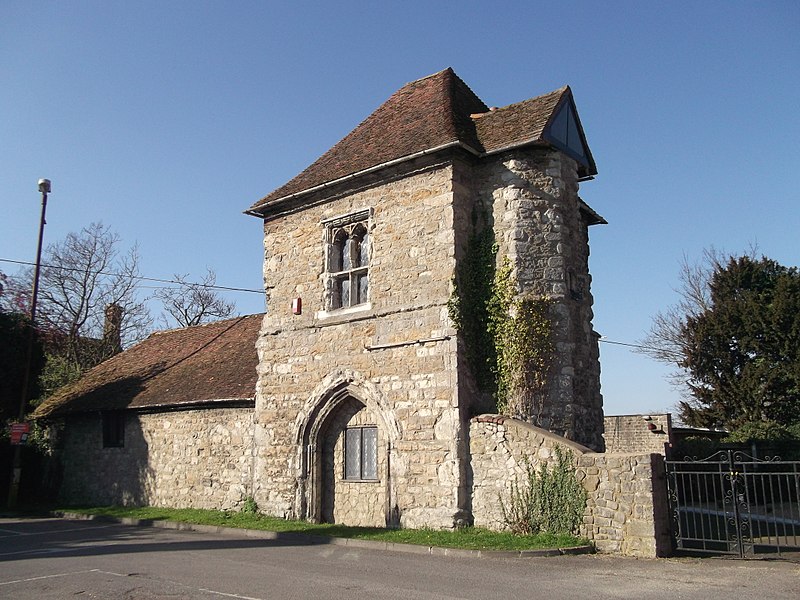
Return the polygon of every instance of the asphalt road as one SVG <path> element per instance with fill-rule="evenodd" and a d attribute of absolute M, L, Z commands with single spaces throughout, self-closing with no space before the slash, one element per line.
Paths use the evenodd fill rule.
<path fill-rule="evenodd" d="M 785 560 L 679 559 L 640 560 L 600 555 L 565 556 L 542 558 L 467 558 L 413 554 L 374 549 L 256 539 L 236 534 L 226 535 L 136 527 L 92 521 L 0 518 L 0 598 L 17 599 L 93 598 L 112 599 L 284 599 L 304 598 L 448 599 L 540 598 L 550 600 L 585 598 L 595 600 L 623 598 L 729 600 L 735 598 L 774 599 L 800 599 L 800 563 Z"/>

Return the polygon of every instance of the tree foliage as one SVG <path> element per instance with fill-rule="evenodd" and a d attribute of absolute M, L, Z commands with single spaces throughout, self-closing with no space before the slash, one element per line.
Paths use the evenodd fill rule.
<path fill-rule="evenodd" d="M 735 430 L 749 423 L 768 422 L 787 425 L 800 422 L 800 274 L 796 268 L 783 266 L 765 257 L 758 259 L 751 255 L 723 257 L 711 251 L 702 266 L 684 266 L 682 280 L 682 302 L 669 311 L 656 317 L 653 327 L 643 344 L 649 347 L 645 352 L 658 359 L 678 366 L 689 393 L 688 398 L 680 403 L 681 418 L 689 425 L 698 426 L 722 425 Z"/>
<path fill-rule="evenodd" d="M 215 320 L 230 317 L 235 312 L 235 304 L 227 302 L 215 291 L 216 275 L 214 271 L 209 268 L 201 283 L 192 283 L 188 281 L 188 275 L 174 275 L 180 287 L 176 288 L 166 288 L 157 290 L 153 296 L 162 302 L 167 315 L 180 327 L 188 327 Z M 169 320 L 166 315 L 162 315 L 162 320 L 169 324 Z"/>
<path fill-rule="evenodd" d="M 120 248 L 121 241 L 118 235 L 101 223 L 93 223 L 77 233 L 70 233 L 64 240 L 47 246 L 42 258 L 37 305 L 36 325 L 48 358 L 44 376 L 46 392 L 73 380 L 83 372 L 118 351 L 120 347 L 142 339 L 149 332 L 151 320 L 147 307 L 139 292 L 139 258 L 136 245 L 124 252 Z M 18 277 L 8 278 L 2 305 L 6 310 L 27 314 L 30 308 L 33 270 L 29 269 Z M 107 316 L 110 307 L 119 312 L 118 335 L 109 335 Z"/>
<path fill-rule="evenodd" d="M 0 309 L 0 425 L 11 419 L 17 419 L 22 398 L 22 388 L 27 357 L 28 339 L 28 319 L 20 313 L 10 312 Z M 28 397 L 39 395 L 36 383 L 44 361 L 42 346 L 38 336 L 34 335 L 31 359 L 31 369 L 29 379 Z"/>

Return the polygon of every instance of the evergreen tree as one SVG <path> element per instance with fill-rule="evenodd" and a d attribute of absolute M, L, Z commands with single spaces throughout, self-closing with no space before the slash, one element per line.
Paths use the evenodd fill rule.
<path fill-rule="evenodd" d="M 800 422 L 800 274 L 796 268 L 783 266 L 765 256 L 758 260 L 751 256 L 731 257 L 725 262 L 716 255 L 707 255 L 714 257 L 706 274 L 694 278 L 693 286 L 684 287 L 684 306 L 691 308 L 680 315 L 674 311 L 659 316 L 645 343 L 653 348 L 647 354 L 677 365 L 684 375 L 691 396 L 680 403 L 681 418 L 689 425 L 700 426 L 722 425 L 732 430 L 750 423 L 775 423 L 786 426 Z M 687 302 L 686 288 L 696 293 L 703 286 L 697 283 L 702 281 L 706 288 L 700 295 L 701 302 Z"/>

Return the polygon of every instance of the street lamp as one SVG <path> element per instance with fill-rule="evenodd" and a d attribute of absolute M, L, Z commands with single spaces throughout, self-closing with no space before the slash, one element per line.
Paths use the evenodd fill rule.
<path fill-rule="evenodd" d="M 20 424 L 24 421 L 28 400 L 28 396 L 35 329 L 35 325 L 41 258 L 47 201 L 48 195 L 51 191 L 51 180 L 42 178 L 38 182 L 38 189 L 42 196 L 42 201 L 36 258 L 28 327 L 27 349 L 18 418 Z M 15 446 L 13 461 L 11 482 L 9 487 L 8 508 L 16 508 L 21 476 L 21 440 Z"/>

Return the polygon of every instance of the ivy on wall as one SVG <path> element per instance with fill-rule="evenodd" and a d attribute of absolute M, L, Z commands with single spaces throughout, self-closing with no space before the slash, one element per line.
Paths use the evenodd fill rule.
<path fill-rule="evenodd" d="M 499 413 L 527 420 L 535 414 L 538 399 L 543 397 L 549 374 L 553 350 L 550 310 L 552 302 L 547 298 L 531 295 L 518 296 L 512 263 L 506 256 L 497 269 L 497 247 L 491 227 L 473 236 L 468 244 L 464 260 L 460 263 L 454 283 L 454 290 L 448 305 L 450 317 L 464 339 L 467 357 L 479 388 L 483 391 L 493 393 Z"/>
<path fill-rule="evenodd" d="M 496 269 L 496 256 L 498 249 L 492 228 L 486 228 L 481 232 L 472 236 L 467 245 L 465 256 L 459 264 L 453 283 L 453 292 L 448 302 L 448 311 L 451 319 L 464 341 L 466 356 L 478 386 L 481 391 L 494 393 L 496 386 L 494 373 L 497 360 L 497 356 L 492 335 L 489 329 L 488 305 L 493 292 Z"/>

